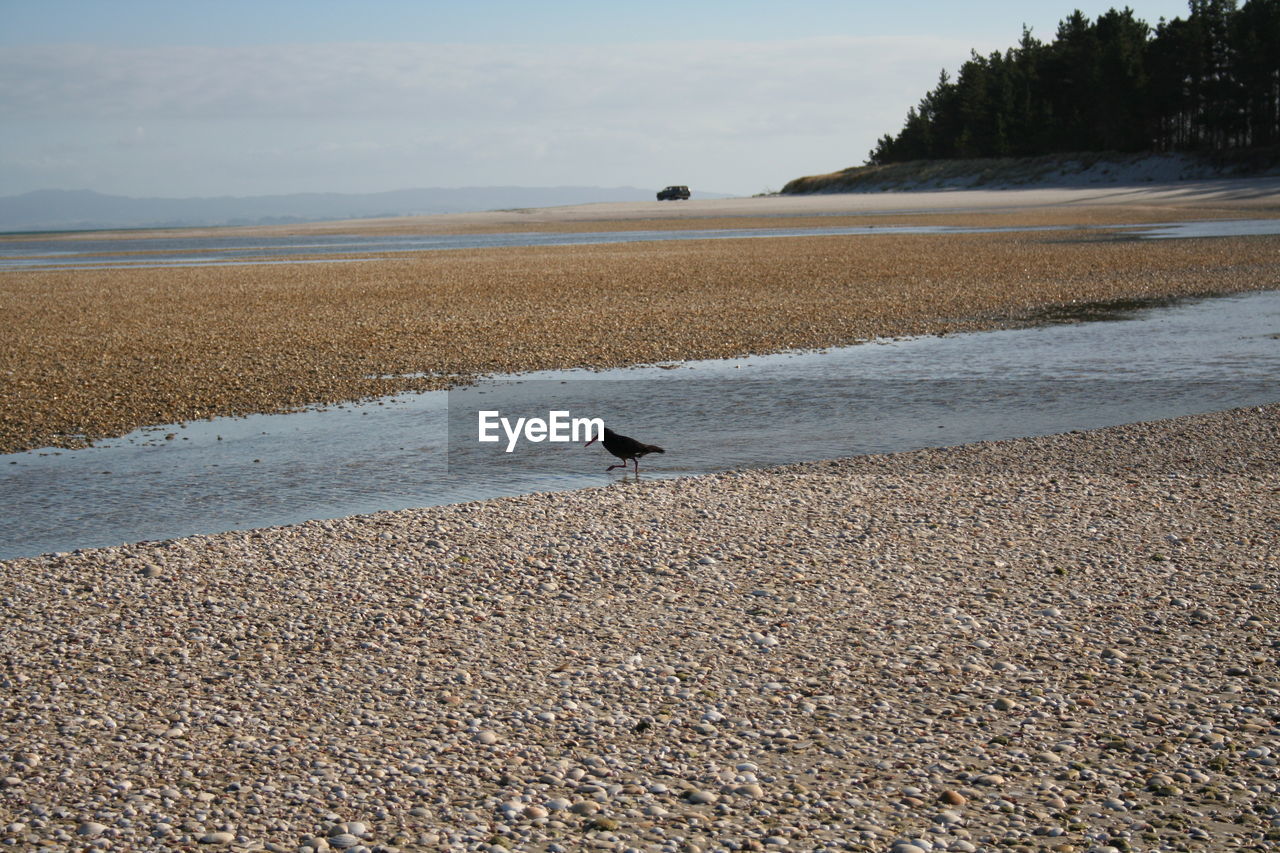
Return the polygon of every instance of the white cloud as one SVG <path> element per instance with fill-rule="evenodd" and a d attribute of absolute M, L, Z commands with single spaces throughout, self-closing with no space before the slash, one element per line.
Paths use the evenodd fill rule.
<path fill-rule="evenodd" d="M 953 68 L 968 55 L 969 44 L 938 38 L 830 38 L 776 42 L 720 42 L 528 47 L 363 43 L 203 48 L 20 47 L 0 49 L 0 119 L 29 144 L 83 146 L 76 159 L 92 159 L 97 141 L 128 139 L 136 157 L 149 148 L 153 182 L 182 180 L 162 172 L 169 160 L 227 170 L 221 181 L 274 180 L 313 189 L 381 189 L 424 184 L 581 182 L 608 185 L 661 182 L 677 170 L 695 174 L 706 189 L 753 190 L 797 175 L 859 163 L 878 135 L 898 129 L 907 108 L 935 83 L 939 68 Z M 122 180 L 145 170 L 122 161 L 104 169 Z M 343 179 L 362 187 L 321 185 L 337 168 L 348 170 Z M 6 160 L 0 181 L 14 180 L 19 153 Z M 67 129 L 76 139 L 54 140 L 50 128 Z M 762 163 L 778 170 L 761 181 Z"/>
<path fill-rule="evenodd" d="M 305 117 L 400 115 L 406 110 L 428 109 L 459 116 L 484 117 L 499 109 L 523 114 L 600 115 L 659 108 L 718 112 L 736 105 L 783 103 L 826 103 L 846 85 L 878 85 L 924 66 L 930 79 L 942 64 L 936 57 L 963 58 L 966 47 L 940 39 L 871 38 L 826 38 L 774 43 L 682 43 L 596 47 L 515 48 L 484 45 L 352 44 L 210 48 L 25 47 L 0 50 L 0 114 L 12 117 L 63 115 L 180 118 L 232 116 Z"/>

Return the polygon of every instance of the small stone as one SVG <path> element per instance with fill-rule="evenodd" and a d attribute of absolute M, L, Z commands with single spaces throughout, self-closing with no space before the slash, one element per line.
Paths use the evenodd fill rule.
<path fill-rule="evenodd" d="M 549 812 L 548 808 L 536 805 L 528 805 L 523 810 L 523 816 L 529 819 L 534 820 L 548 817 Z"/>
<path fill-rule="evenodd" d="M 570 806 L 569 811 L 580 816 L 587 816 L 596 814 L 599 810 L 598 804 L 591 801 L 580 801 Z"/>
<path fill-rule="evenodd" d="M 613 831 L 618 829 L 620 825 L 617 820 L 607 817 L 601 816 L 597 816 L 589 824 L 591 828 L 604 831 Z"/>
<path fill-rule="evenodd" d="M 475 740 L 479 743 L 485 745 L 491 745 L 497 743 L 498 737 L 496 733 L 490 730 L 479 731 L 475 736 Z"/>
<path fill-rule="evenodd" d="M 328 837 L 328 841 L 331 846 L 339 850 L 343 850 L 360 845 L 360 839 L 354 835 L 348 832 L 342 833 Z"/>
<path fill-rule="evenodd" d="M 106 831 L 107 827 L 103 824 L 91 821 L 81 822 L 77 830 L 77 834 L 86 837 L 97 837 Z"/>
<path fill-rule="evenodd" d="M 204 834 L 199 840 L 200 844 L 228 845 L 235 841 L 235 833 L 226 831 L 217 831 Z"/>
<path fill-rule="evenodd" d="M 759 784 L 753 783 L 749 783 L 735 788 L 735 793 L 748 797 L 758 798 L 763 796 L 763 789 Z"/>
<path fill-rule="evenodd" d="M 996 699 L 993 705 L 996 710 L 1007 711 L 1017 708 L 1017 702 L 1002 696 Z"/>
<path fill-rule="evenodd" d="M 962 794 L 952 789 L 947 789 L 942 792 L 939 798 L 944 803 L 955 806 L 963 806 L 967 804 L 967 798 Z"/>
<path fill-rule="evenodd" d="M 693 804 L 708 804 L 715 803 L 718 798 L 714 793 L 695 789 L 686 791 L 683 796 L 686 801 Z"/>

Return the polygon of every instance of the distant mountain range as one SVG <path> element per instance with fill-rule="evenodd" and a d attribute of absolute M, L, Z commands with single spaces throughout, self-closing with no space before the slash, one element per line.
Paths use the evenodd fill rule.
<path fill-rule="evenodd" d="M 149 198 L 108 195 L 90 191 L 44 190 L 0 198 L 0 231 L 17 232 L 148 227 L 178 227 L 281 224 L 342 219 L 421 215 L 592 203 L 655 200 L 656 189 L 580 187 L 467 187 L 414 189 L 364 194 L 316 193 L 246 197 Z M 725 198 L 725 194 L 695 193 L 696 198 Z"/>

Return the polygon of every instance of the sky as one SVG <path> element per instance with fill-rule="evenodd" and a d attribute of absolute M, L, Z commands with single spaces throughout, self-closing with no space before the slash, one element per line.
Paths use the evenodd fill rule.
<path fill-rule="evenodd" d="M 1051 41 L 1059 21 L 1078 8 L 1091 19 L 1122 2 L 1025 0 L 785 0 L 645 0 L 641 2 L 530 0 L 223 0 L 196 3 L 154 0 L 0 0 L 0 197 L 43 189 L 87 190 L 139 197 L 244 196 L 309 192 L 369 192 L 428 187 L 507 186 L 690 187 L 694 190 L 745 195 L 778 189 L 792 178 L 861 165 L 880 136 L 899 131 L 908 109 L 975 50 L 984 54 L 1016 45 L 1025 23 L 1040 40 Z M 1135 0 L 1134 12 L 1149 23 L 1188 15 L 1186 0 Z"/>

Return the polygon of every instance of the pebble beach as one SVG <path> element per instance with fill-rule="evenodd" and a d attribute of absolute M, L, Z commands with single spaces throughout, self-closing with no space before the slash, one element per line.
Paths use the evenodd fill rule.
<path fill-rule="evenodd" d="M 606 487 L 8 561 L 0 574 L 3 732 L 0 833 L 11 848 L 62 850 L 760 850 L 975 851 L 1270 850 L 1280 848 L 1280 672 L 1277 667 L 1280 407 L 1273 406 L 1088 432 L 676 480 L 628 480 Z"/>
<path fill-rule="evenodd" d="M 1067 434 L 677 479 L 618 478 L 593 488 L 0 561 L 0 846 L 16 850 L 81 851 L 658 851 L 1092 851 L 1280 851 L 1280 402 L 1266 406 Z M 341 401 L 498 370 L 644 363 L 1040 322 L 1044 312 L 1075 304 L 1276 288 L 1276 237 L 1214 238 L 1151 244 L 1085 231 L 1040 235 L 885 236 L 850 245 L 817 238 L 460 252 L 355 265 L 4 274 L 0 294 L 16 332 L 0 342 L 0 443 L 9 451 L 53 443 L 69 447 L 145 424 Z M 1146 219 L 1280 215 L 1274 192 L 1242 204 L 1176 193 L 1138 208 L 1129 192 L 1111 206 L 1030 208 L 1026 216 L 1095 225 Z M 637 312 L 613 311 L 604 285 L 619 280 Z M 538 227 L 588 227 L 567 212 Z M 462 217 L 448 227 L 508 227 Z M 830 215 L 808 199 L 797 213 Z"/>

